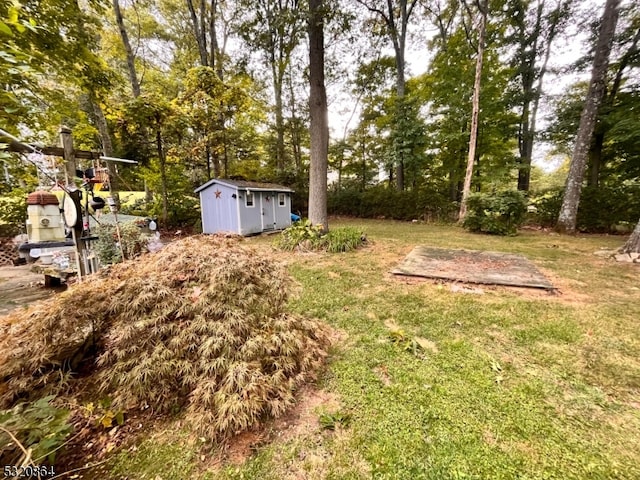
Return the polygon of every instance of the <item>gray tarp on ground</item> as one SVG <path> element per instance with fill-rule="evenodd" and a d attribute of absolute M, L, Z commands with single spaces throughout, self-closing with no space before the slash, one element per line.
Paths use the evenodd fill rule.
<path fill-rule="evenodd" d="M 455 250 L 416 246 L 398 266 L 390 272 L 395 274 L 474 283 L 539 288 L 551 290 L 555 288 L 544 275 L 527 259 L 521 255 L 503 253 L 466 250 Z"/>

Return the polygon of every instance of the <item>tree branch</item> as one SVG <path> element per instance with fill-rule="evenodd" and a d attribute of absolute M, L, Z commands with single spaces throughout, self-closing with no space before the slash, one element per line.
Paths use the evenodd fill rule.
<path fill-rule="evenodd" d="M 387 16 L 383 11 L 375 7 L 373 7 L 369 5 L 363 0 L 355 0 L 369 10 L 370 12 L 375 13 L 381 16 L 384 20 L 387 25 L 391 28 L 393 24 L 393 23 Z"/>

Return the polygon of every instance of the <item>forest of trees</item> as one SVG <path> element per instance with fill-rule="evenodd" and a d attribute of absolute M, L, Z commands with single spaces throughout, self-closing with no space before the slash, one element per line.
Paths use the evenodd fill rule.
<path fill-rule="evenodd" d="M 312 149 L 309 52 L 324 35 L 324 71 L 329 107 L 329 212 L 411 219 L 419 216 L 455 220 L 464 191 L 465 173 L 471 192 L 523 191 L 538 209 L 540 223 L 555 223 L 586 97 L 602 30 L 604 3 L 569 0 L 331 0 L 323 2 L 299 0 L 20 0 L 0 0 L 0 128 L 21 138 L 44 144 L 56 143 L 61 124 L 72 128 L 76 147 L 139 161 L 140 167 L 122 168 L 114 177 L 120 190 L 151 190 L 156 199 L 146 208 L 173 223 L 195 220 L 193 188 L 214 177 L 239 177 L 283 183 L 297 190 L 294 208 L 306 214 Z M 587 138 L 579 229 L 602 231 L 619 222 L 636 222 L 640 215 L 640 7 L 638 2 L 609 0 L 617 15 L 604 69 L 593 130 Z M 36 186 L 36 173 L 17 156 L 0 152 L 3 167 L 0 196 Z M 544 146 L 565 161 L 551 174 L 532 164 Z M 557 59 L 565 47 L 583 38 L 582 52 L 561 66 Z M 320 18 L 325 32 L 313 33 Z"/>

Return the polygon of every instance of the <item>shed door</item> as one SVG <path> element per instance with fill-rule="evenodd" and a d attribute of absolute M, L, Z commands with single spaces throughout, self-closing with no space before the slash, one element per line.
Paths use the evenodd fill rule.
<path fill-rule="evenodd" d="M 273 192 L 261 192 L 260 199 L 261 197 L 262 229 L 263 231 L 270 230 L 274 230 L 276 225 L 276 212 L 275 207 L 277 199 Z"/>

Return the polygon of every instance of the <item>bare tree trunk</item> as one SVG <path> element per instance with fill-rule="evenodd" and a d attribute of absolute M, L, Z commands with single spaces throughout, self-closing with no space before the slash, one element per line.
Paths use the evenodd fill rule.
<path fill-rule="evenodd" d="M 210 7 L 209 27 L 210 33 L 210 64 L 215 70 L 218 77 L 222 82 L 224 74 L 223 73 L 222 56 L 220 52 L 217 36 L 216 25 L 217 0 L 211 0 Z"/>
<path fill-rule="evenodd" d="M 640 220 L 634 230 L 622 249 L 622 253 L 640 253 Z"/>
<path fill-rule="evenodd" d="M 190 13 L 192 24 L 193 32 L 197 43 L 200 56 L 201 66 L 208 66 L 208 60 L 206 44 L 207 43 L 203 43 L 203 33 L 200 27 L 196 11 L 192 0 L 186 0 L 187 5 Z"/>
<path fill-rule="evenodd" d="M 160 126 L 157 126 L 156 131 L 156 144 L 159 162 L 161 178 L 162 200 L 162 220 L 164 225 L 166 225 L 168 220 L 168 189 L 166 173 L 166 161 L 163 146 L 161 130 Z"/>
<path fill-rule="evenodd" d="M 211 150 L 210 145 L 208 140 L 207 140 L 205 148 L 206 165 L 207 175 L 207 180 L 211 180 Z"/>
<path fill-rule="evenodd" d="M 396 68 L 396 92 L 400 103 L 402 103 L 405 93 L 405 51 L 408 23 L 410 19 L 418 0 L 398 0 L 397 4 L 392 0 L 386 0 L 386 9 L 380 6 L 381 2 L 365 0 L 356 0 L 356 1 L 381 18 L 387 26 L 388 32 L 394 48 Z M 400 158 L 396 159 L 396 184 L 397 190 L 401 191 L 405 189 L 404 171 L 405 167 L 402 153 L 400 153 Z"/>
<path fill-rule="evenodd" d="M 113 7 L 121 39 L 124 47 L 127 60 L 128 72 L 134 98 L 139 97 L 141 92 L 135 65 L 135 59 L 124 23 L 124 21 L 119 4 L 119 0 L 113 0 Z"/>
<path fill-rule="evenodd" d="M 108 157 L 113 157 L 113 147 L 107 122 L 104 113 L 93 92 L 90 92 L 89 96 L 93 111 L 93 117 L 101 139 L 103 154 Z M 112 196 L 117 199 L 118 183 L 116 175 L 115 165 L 111 162 L 107 162 L 107 166 L 109 178 L 109 190 Z"/>
<path fill-rule="evenodd" d="M 280 75 L 278 66 L 274 65 L 273 71 L 274 77 L 275 114 L 276 124 L 276 133 L 277 137 L 276 142 L 276 169 L 280 172 L 284 171 L 285 163 L 284 129 L 282 93 L 282 75 Z"/>
<path fill-rule="evenodd" d="M 602 153 L 605 135 L 604 131 L 599 131 L 594 135 L 593 142 L 593 146 L 589 152 L 589 174 L 587 180 L 587 185 L 593 187 L 599 187 L 599 182 L 600 172 L 602 164 Z"/>
<path fill-rule="evenodd" d="M 475 75 L 473 96 L 472 101 L 472 112 L 469 148 L 466 171 L 459 214 L 459 221 L 463 221 L 467 212 L 466 202 L 470 193 L 471 184 L 476 156 L 476 151 L 478 132 L 479 110 L 480 100 L 481 80 L 485 40 L 486 26 L 488 11 L 488 0 L 484 0 L 482 5 L 478 4 L 480 12 L 480 22 L 478 28 L 478 35 L 479 33 Z"/>
<path fill-rule="evenodd" d="M 542 93 L 543 79 L 546 72 L 551 50 L 551 43 L 553 38 L 550 38 L 548 42 L 544 61 L 538 76 L 538 82 L 534 92 L 533 109 L 532 107 L 528 129 L 527 140 L 524 150 L 524 159 L 525 169 L 522 178 L 522 183 L 520 183 L 521 178 L 520 174 L 522 170 L 519 172 L 518 189 L 528 191 L 530 187 L 530 181 L 531 167 L 533 152 L 533 146 L 535 138 L 537 117 L 537 114 Z M 549 35 L 555 36 L 554 33 Z"/>
<path fill-rule="evenodd" d="M 566 184 L 559 216 L 556 228 L 559 232 L 568 233 L 575 233 L 578 209 L 582 185 L 587 163 L 587 157 L 596 120 L 599 106 L 604 95 L 607 69 L 618 17 L 618 7 L 621 0 L 607 0 L 605 6 L 596 48 L 591 80 L 581 118 Z"/>
<path fill-rule="evenodd" d="M 309 55 L 310 67 L 309 71 L 310 89 L 310 125 L 311 149 L 309 203 L 309 219 L 313 225 L 321 225 L 324 231 L 328 231 L 327 206 L 327 180 L 328 158 L 328 124 L 327 103 L 324 74 L 324 6 L 322 0 L 309 0 Z"/>
<path fill-rule="evenodd" d="M 637 52 L 640 39 L 640 29 L 638 29 L 632 41 L 631 45 L 620 60 L 611 89 L 605 97 L 603 103 L 600 107 L 600 111 L 607 113 L 613 106 L 622 81 L 624 71 L 633 57 Z M 606 128 L 600 128 L 596 125 L 596 132 L 593 136 L 592 147 L 589 153 L 589 168 L 588 185 L 598 187 L 600 174 L 603 164 L 603 155 L 602 155 L 606 133 Z"/>
<path fill-rule="evenodd" d="M 291 111 L 291 136 L 292 150 L 296 171 L 296 175 L 299 179 L 301 177 L 302 169 L 301 141 L 299 129 L 299 123 L 297 115 L 294 90 L 293 85 L 291 63 L 289 66 L 289 73 L 287 77 L 289 92 Z"/>

